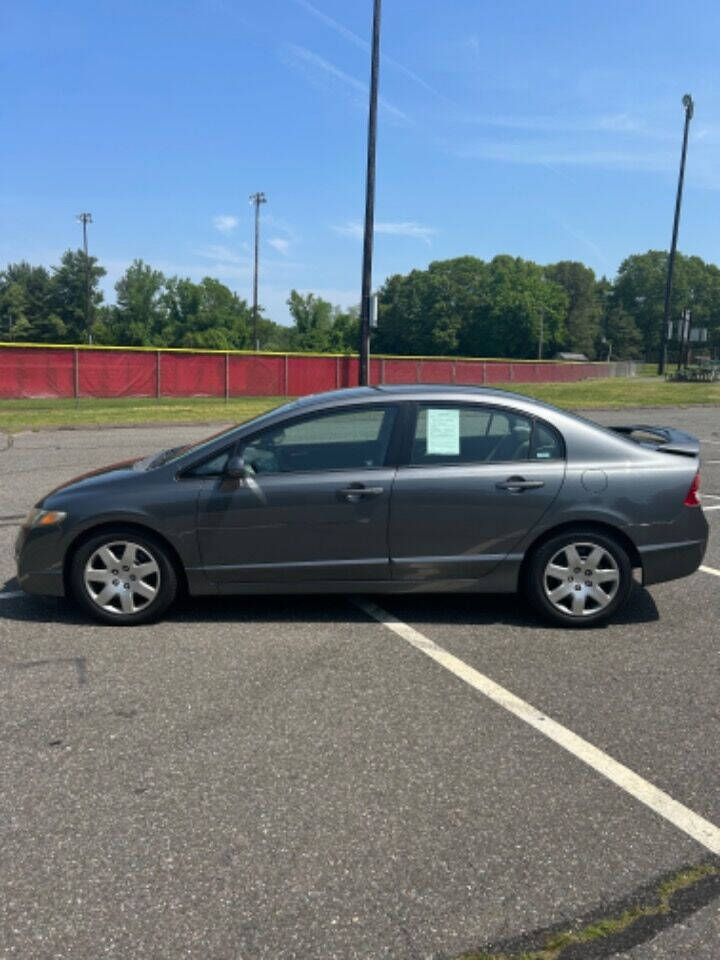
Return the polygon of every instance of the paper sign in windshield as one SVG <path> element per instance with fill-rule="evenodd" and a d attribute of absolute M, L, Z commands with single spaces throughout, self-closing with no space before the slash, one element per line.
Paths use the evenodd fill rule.
<path fill-rule="evenodd" d="M 427 427 L 426 450 L 427 454 L 459 456 L 460 452 L 460 411 L 456 409 L 427 409 Z"/>

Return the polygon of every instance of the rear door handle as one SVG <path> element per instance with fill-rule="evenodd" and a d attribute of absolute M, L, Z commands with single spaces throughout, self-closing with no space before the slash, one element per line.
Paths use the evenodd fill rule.
<path fill-rule="evenodd" d="M 384 492 L 384 488 L 380 486 L 372 487 L 367 487 L 360 485 L 344 488 L 338 491 L 338 497 L 349 502 L 355 502 L 361 498 L 380 496 Z"/>
<path fill-rule="evenodd" d="M 544 482 L 540 481 L 526 480 L 521 477 L 509 477 L 506 481 L 496 483 L 496 489 L 506 490 L 519 493 L 525 490 L 538 489 L 544 487 Z"/>

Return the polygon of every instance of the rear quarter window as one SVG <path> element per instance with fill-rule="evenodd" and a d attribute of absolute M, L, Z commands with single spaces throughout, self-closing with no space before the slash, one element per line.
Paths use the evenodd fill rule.
<path fill-rule="evenodd" d="M 553 460 L 564 459 L 565 455 L 564 444 L 558 432 L 544 423 L 536 420 L 535 425 L 531 458 L 537 460 Z"/>

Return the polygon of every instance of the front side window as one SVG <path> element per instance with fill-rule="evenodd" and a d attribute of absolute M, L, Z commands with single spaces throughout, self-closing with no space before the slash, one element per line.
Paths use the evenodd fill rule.
<path fill-rule="evenodd" d="M 222 476 L 226 468 L 228 462 L 232 454 L 233 447 L 229 447 L 196 465 L 184 473 L 184 477 L 209 477 Z"/>
<path fill-rule="evenodd" d="M 527 460 L 530 456 L 533 423 L 530 418 L 507 410 L 499 410 L 478 405 L 442 405 L 434 406 L 429 404 L 419 407 L 411 455 L 411 463 L 415 465 L 488 463 Z"/>
<path fill-rule="evenodd" d="M 248 440 L 240 450 L 246 466 L 258 474 L 271 474 L 295 472 L 358 469 L 371 469 L 384 466 L 396 413 L 395 407 L 372 406 L 361 409 L 345 410 L 314 415 L 284 426 L 278 425 Z"/>

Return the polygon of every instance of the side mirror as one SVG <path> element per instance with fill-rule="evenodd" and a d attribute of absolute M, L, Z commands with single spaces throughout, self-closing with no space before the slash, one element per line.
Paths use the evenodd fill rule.
<path fill-rule="evenodd" d="M 228 462 L 225 469 L 225 475 L 226 477 L 240 481 L 246 478 L 248 472 L 244 460 L 241 456 L 232 456 Z"/>

